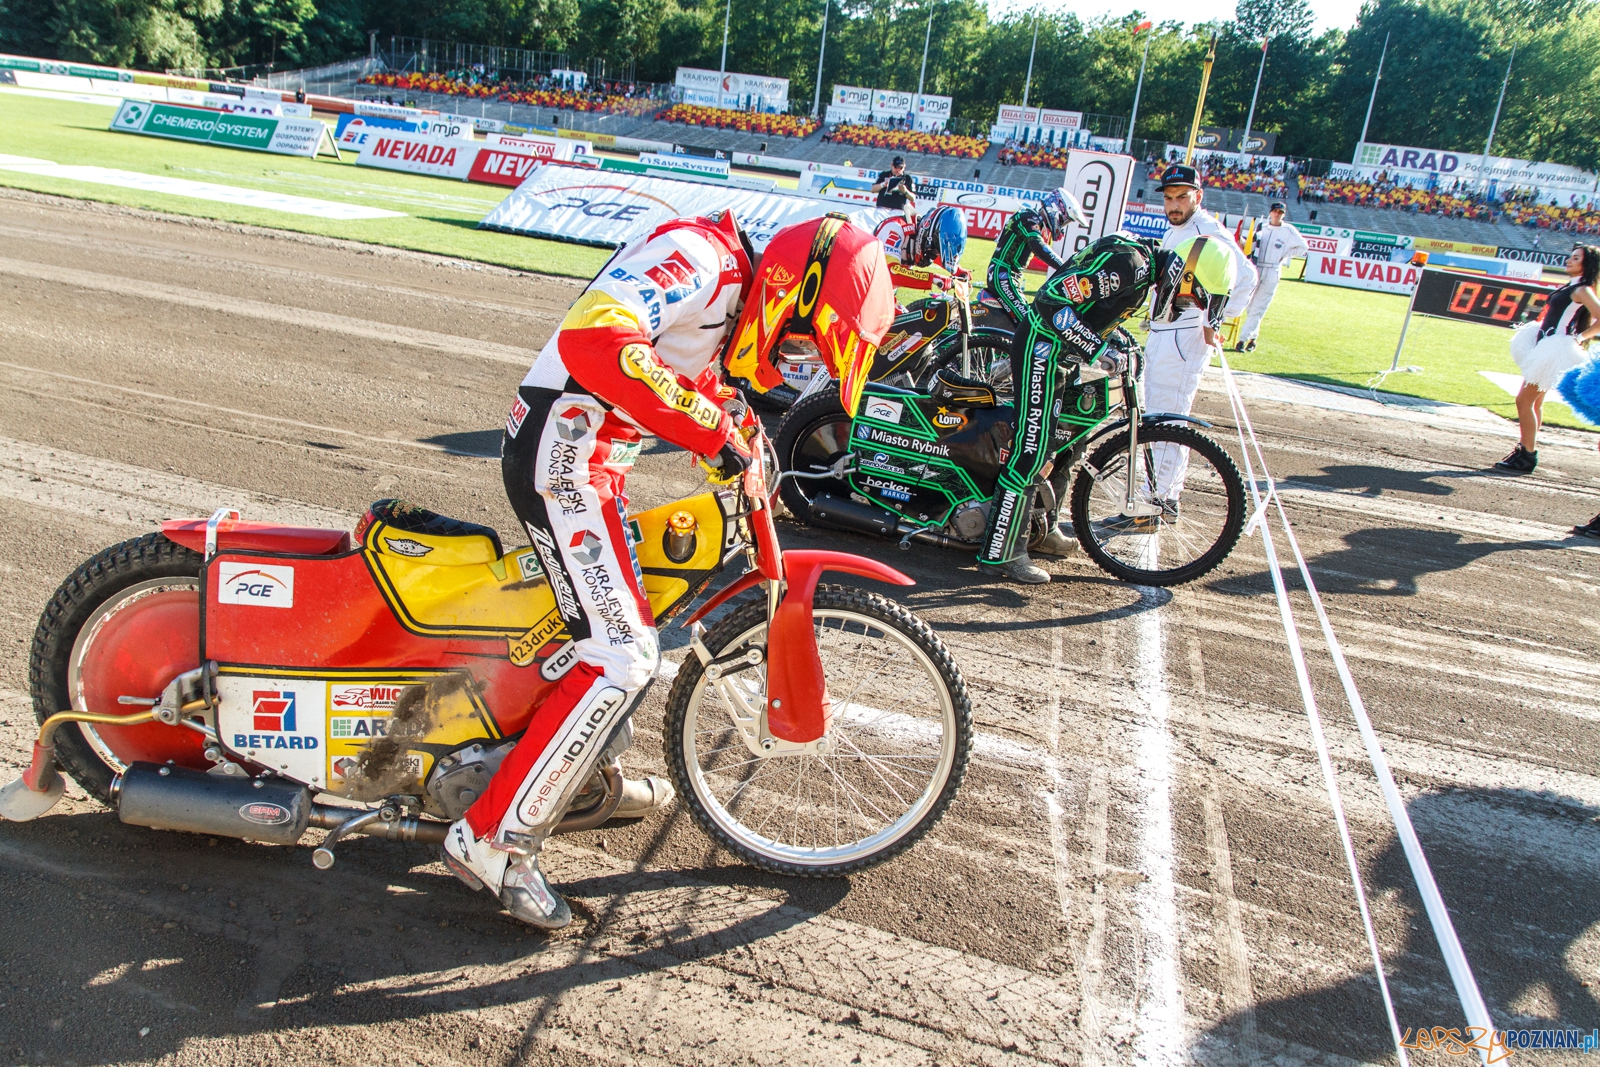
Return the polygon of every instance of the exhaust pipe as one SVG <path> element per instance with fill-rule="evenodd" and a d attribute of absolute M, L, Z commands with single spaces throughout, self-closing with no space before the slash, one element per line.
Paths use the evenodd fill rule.
<path fill-rule="evenodd" d="M 287 845 L 295 844 L 307 828 L 313 806 L 308 788 L 273 779 L 221 776 L 170 765 L 134 763 L 112 785 L 119 818 L 127 824 Z"/>
<path fill-rule="evenodd" d="M 112 794 L 121 821 L 127 824 L 293 846 L 310 826 L 333 831 L 324 848 L 340 837 L 355 833 L 396 840 L 442 845 L 449 824 L 407 816 L 389 809 L 350 808 L 314 803 L 309 788 L 277 779 L 222 776 L 170 765 L 135 763 L 113 781 Z"/>
<path fill-rule="evenodd" d="M 909 540 L 949 549 L 971 551 L 975 544 L 900 522 L 894 514 L 886 509 L 829 494 L 822 494 L 811 502 L 811 516 L 816 523 L 834 528 L 901 540 L 901 548 L 908 548 Z"/>

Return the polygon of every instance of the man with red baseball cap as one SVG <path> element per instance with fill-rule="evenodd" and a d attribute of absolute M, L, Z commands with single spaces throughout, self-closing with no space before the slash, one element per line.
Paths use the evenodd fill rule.
<path fill-rule="evenodd" d="M 576 661 L 535 712 L 526 731 L 464 818 L 451 825 L 444 848 L 446 864 L 469 886 L 489 889 L 518 920 L 553 930 L 569 924 L 571 912 L 537 865 L 543 842 L 568 809 L 659 664 L 659 645 L 625 515 L 625 479 L 648 433 L 696 453 L 722 478 L 738 475 L 751 462 L 746 440 L 754 418 L 722 376 L 723 366 L 761 392 L 782 382 L 771 355 L 789 337 L 809 338 L 823 354 L 850 408 L 859 398 L 873 354 L 892 318 L 893 293 L 882 249 L 869 233 L 836 214 L 779 229 L 759 258 L 731 211 L 671 221 L 612 257 L 570 310 L 522 382 L 508 417 L 502 447 L 502 472 L 509 499 L 537 551 L 576 653 Z"/>

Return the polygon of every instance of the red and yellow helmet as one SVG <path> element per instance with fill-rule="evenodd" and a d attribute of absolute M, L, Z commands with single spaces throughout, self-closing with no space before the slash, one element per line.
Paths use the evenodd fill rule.
<path fill-rule="evenodd" d="M 840 382 L 844 409 L 853 416 L 879 343 L 891 325 L 894 307 L 893 288 L 881 245 L 869 232 L 851 223 L 845 215 L 831 214 L 780 229 L 768 244 L 734 333 L 726 362 L 728 371 L 764 392 L 783 382 L 772 355 L 780 343 L 788 339 L 812 340 L 822 355 L 824 364 Z"/>

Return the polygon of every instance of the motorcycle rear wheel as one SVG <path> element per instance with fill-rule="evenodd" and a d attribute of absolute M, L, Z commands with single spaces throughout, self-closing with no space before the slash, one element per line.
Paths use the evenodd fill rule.
<path fill-rule="evenodd" d="M 964 776 L 971 747 L 971 706 L 963 679 L 942 642 L 923 621 L 883 596 L 839 585 L 822 585 L 816 591 L 813 614 L 823 666 L 834 702 L 827 754 L 757 756 L 745 745 L 725 703 L 694 654 L 684 660 L 669 696 L 664 727 L 665 756 L 673 782 L 696 822 L 713 840 L 749 864 L 781 874 L 804 877 L 835 877 L 879 865 L 913 845 L 936 824 L 952 801 Z M 759 599 L 740 606 L 711 629 L 702 640 L 714 659 L 745 648 L 766 648 L 766 603 Z M 737 685 L 760 706 L 765 690 L 765 664 L 725 675 L 722 684 Z"/>
<path fill-rule="evenodd" d="M 199 641 L 201 556 L 154 532 L 106 549 L 83 564 L 64 581 L 45 608 L 36 627 L 29 656 L 29 686 L 38 722 L 66 709 L 127 715 L 139 709 L 118 705 L 118 696 L 158 697 L 170 679 L 199 665 Z M 55 732 L 55 756 L 61 768 L 94 798 L 110 804 L 110 781 L 137 759 L 203 769 L 211 765 L 204 757 L 202 735 L 189 730 L 154 723 L 128 727 L 69 723 Z"/>
<path fill-rule="evenodd" d="M 780 427 L 774 443 L 780 470 L 813 473 L 824 471 L 848 451 L 852 418 L 844 411 L 837 385 L 832 385 L 812 394 L 790 408 Z M 786 478 L 779 487 L 779 494 L 789 512 L 802 522 L 811 522 L 811 501 L 825 493 L 847 499 L 851 491 L 848 482 L 842 478 L 800 479 Z"/>
<path fill-rule="evenodd" d="M 969 361 L 973 369 L 972 379 L 989 384 L 1001 402 L 1011 402 L 1013 390 L 1010 353 L 1012 338 L 990 334 L 976 334 L 969 338 Z M 927 388 L 939 370 L 948 369 L 957 374 L 961 372 L 962 356 L 960 341 L 958 337 L 943 345 L 931 360 L 927 380 L 919 384 Z"/>

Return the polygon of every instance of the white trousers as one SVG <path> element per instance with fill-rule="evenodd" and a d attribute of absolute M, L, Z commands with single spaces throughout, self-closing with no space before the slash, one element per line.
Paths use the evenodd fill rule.
<path fill-rule="evenodd" d="M 1259 272 L 1259 279 L 1250 301 L 1240 337 L 1240 341 L 1252 341 L 1258 338 L 1264 317 L 1273 299 L 1280 280 L 1281 267 L 1260 267 Z"/>
<path fill-rule="evenodd" d="M 1164 330 L 1152 329 L 1146 349 L 1143 394 L 1145 412 L 1151 414 L 1189 414 L 1203 374 L 1212 354 L 1200 326 Z M 1156 466 L 1156 495 L 1157 499 L 1176 500 L 1181 491 L 1188 461 L 1188 449 L 1161 442 L 1152 447 L 1151 454 Z"/>

